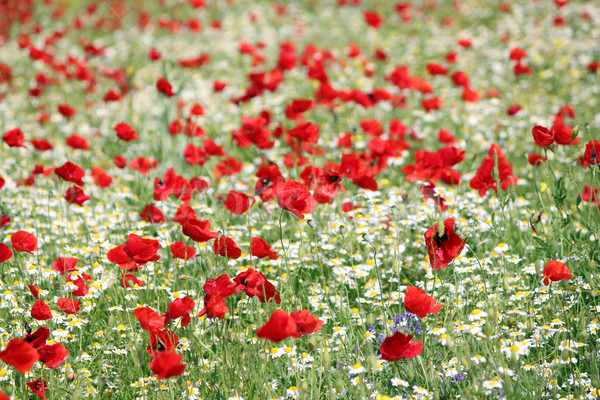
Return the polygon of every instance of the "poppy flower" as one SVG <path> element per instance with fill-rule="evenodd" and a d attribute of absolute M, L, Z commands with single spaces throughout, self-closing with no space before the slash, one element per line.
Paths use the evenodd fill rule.
<path fill-rule="evenodd" d="M 312 100 L 306 99 L 294 99 L 291 103 L 287 105 L 285 111 L 286 117 L 290 119 L 295 120 L 302 118 L 304 112 L 314 108 L 315 106 Z"/>
<path fill-rule="evenodd" d="M 512 105 L 508 108 L 507 113 L 508 115 L 512 116 L 518 113 L 521 109 L 522 108 L 518 105 Z"/>
<path fill-rule="evenodd" d="M 290 315 L 295 322 L 297 326 L 297 332 L 301 335 L 308 335 L 313 333 L 317 331 L 323 327 L 324 321 L 318 319 L 313 315 L 310 314 L 308 310 L 295 310 Z"/>
<path fill-rule="evenodd" d="M 261 302 L 267 302 L 273 300 L 278 304 L 282 303 L 279 294 L 272 283 L 268 281 L 262 273 L 251 268 L 238 274 L 233 280 L 236 284 L 235 289 L 236 293 L 242 290 L 250 297 L 258 297 Z"/>
<path fill-rule="evenodd" d="M 168 323 L 169 319 L 175 319 L 182 318 L 181 325 L 182 327 L 188 325 L 190 322 L 190 317 L 189 313 L 192 311 L 195 306 L 194 300 L 191 297 L 187 296 L 185 297 L 176 299 L 169 304 L 168 311 L 168 320 L 164 323 Z"/>
<path fill-rule="evenodd" d="M 85 185 L 82 179 L 85 174 L 82 168 L 77 165 L 68 161 L 60 167 L 54 169 L 54 173 L 60 177 L 65 181 L 74 183 L 79 186 Z"/>
<path fill-rule="evenodd" d="M 32 284 L 28 284 L 28 288 L 30 289 L 30 293 L 35 297 L 33 298 L 39 299 L 39 288 L 36 286 Z"/>
<path fill-rule="evenodd" d="M 538 125 L 533 127 L 532 132 L 535 144 L 541 147 L 546 147 L 554 143 L 555 138 L 553 134 L 547 128 Z"/>
<path fill-rule="evenodd" d="M 74 258 L 65 258 L 61 257 L 56 259 L 52 264 L 53 269 L 59 272 L 63 276 L 73 271 L 77 271 L 77 268 L 74 267 L 78 263 L 78 259 Z"/>
<path fill-rule="evenodd" d="M 438 133 L 438 139 L 441 143 L 448 144 L 453 144 L 457 142 L 457 138 L 453 137 L 451 133 L 444 129 L 440 129 Z"/>
<path fill-rule="evenodd" d="M 48 385 L 44 378 L 38 378 L 37 380 L 29 382 L 26 383 L 26 386 L 31 389 L 32 392 L 40 397 L 41 399 L 45 399 L 45 390 L 47 389 Z"/>
<path fill-rule="evenodd" d="M 506 191 L 508 187 L 514 184 L 518 181 L 518 177 L 512 175 L 512 167 L 497 144 L 492 144 L 488 152 L 488 157 L 484 158 L 481 165 L 478 169 L 475 176 L 471 179 L 470 184 L 471 188 L 479 190 L 479 194 L 482 198 L 486 194 L 489 189 L 493 189 L 497 194 L 497 180 L 494 178 L 493 173 L 495 166 L 495 157 L 498 161 L 499 182 L 500 181 L 502 190 Z"/>
<path fill-rule="evenodd" d="M 233 294 L 239 293 L 244 287 L 238 287 L 235 282 L 231 282 L 230 278 L 227 274 L 223 274 L 216 278 L 211 278 L 203 285 L 203 289 L 206 295 L 206 296 L 210 296 L 219 295 L 225 298 Z"/>
<path fill-rule="evenodd" d="M 45 344 L 50 334 L 50 330 L 46 327 L 40 327 L 34 332 L 26 335 L 26 336 L 23 340 L 29 343 L 36 349 Z"/>
<path fill-rule="evenodd" d="M 172 97 L 175 93 L 173 92 L 171 84 L 165 79 L 165 78 L 161 77 L 157 80 L 156 85 L 156 87 L 158 91 L 168 97 Z"/>
<path fill-rule="evenodd" d="M 436 305 L 437 301 L 425 293 L 422 289 L 408 285 L 407 287 L 404 302 L 406 311 L 415 314 L 421 318 L 425 318 L 427 314 L 437 314 L 442 307 L 442 303 Z"/>
<path fill-rule="evenodd" d="M 137 278 L 132 274 L 126 274 L 122 273 L 121 276 L 121 286 L 124 288 L 130 288 L 135 287 L 136 284 L 139 288 L 143 286 L 143 281 L 142 281 Z"/>
<path fill-rule="evenodd" d="M 152 223 L 156 223 L 165 222 L 166 219 L 161 210 L 155 206 L 146 204 L 143 210 L 140 214 L 140 217 L 145 221 Z"/>
<path fill-rule="evenodd" d="M 435 224 L 425 232 L 425 241 L 429 255 L 430 264 L 433 269 L 436 270 L 442 269 L 448 266 L 461 252 L 465 244 L 465 242 L 454 231 L 454 218 L 449 218 L 444 221 L 444 232 L 438 232 L 438 224 Z"/>
<path fill-rule="evenodd" d="M 105 188 L 109 187 L 112 183 L 113 182 L 113 178 L 107 174 L 105 170 L 101 167 L 93 167 L 91 170 L 92 177 L 96 185 L 100 187 L 101 188 Z"/>
<path fill-rule="evenodd" d="M 422 106 L 427 112 L 441 108 L 443 101 L 441 98 L 437 97 L 430 97 L 432 98 L 423 99 L 421 103 Z"/>
<path fill-rule="evenodd" d="M 170 245 L 170 248 L 173 258 L 176 258 L 186 260 L 191 259 L 196 257 L 195 247 L 191 246 L 186 247 L 186 244 L 180 241 L 176 241 L 176 242 Z"/>
<path fill-rule="evenodd" d="M 373 11 L 365 10 L 363 12 L 364 19 L 366 23 L 370 26 L 375 29 L 379 28 L 383 22 L 383 18 L 377 13 Z"/>
<path fill-rule="evenodd" d="M 256 331 L 256 336 L 260 338 L 265 338 L 275 342 L 279 342 L 289 337 L 293 337 L 297 338 L 301 336 L 296 323 L 294 319 L 284 311 L 280 310 L 275 310 L 268 321 L 260 328 Z"/>
<path fill-rule="evenodd" d="M 261 166 L 256 174 L 258 180 L 255 187 L 255 193 L 260 197 L 263 202 L 269 201 L 275 198 L 285 183 L 285 180 L 276 164 L 272 164 L 267 166 Z"/>
<path fill-rule="evenodd" d="M 213 247 L 214 254 L 216 254 L 233 259 L 238 259 L 241 255 L 241 251 L 238 247 L 234 240 L 226 236 L 222 235 L 215 240 Z"/>
<path fill-rule="evenodd" d="M 451 167 L 463 161 L 465 157 L 465 151 L 452 146 L 448 146 L 435 152 L 431 152 L 424 150 L 418 150 L 414 152 L 415 163 L 402 167 L 401 172 L 407 174 L 406 180 L 412 182 L 419 180 L 435 183 L 440 179 L 447 184 L 458 184 L 460 180 L 460 173 Z"/>
<path fill-rule="evenodd" d="M 145 330 L 151 332 L 155 332 L 159 330 L 164 328 L 164 324 L 163 320 L 152 308 L 148 307 L 143 307 L 141 308 L 137 308 L 134 312 L 134 316 L 139 322 L 141 327 Z"/>
<path fill-rule="evenodd" d="M 55 369 L 61 366 L 69 355 L 69 353 L 65 347 L 60 343 L 56 343 L 52 345 L 46 344 L 38 348 L 37 352 L 39 356 L 39 360 L 47 366 L 48 368 Z"/>
<path fill-rule="evenodd" d="M 542 165 L 545 161 L 546 163 L 546 158 L 539 154 L 532 153 L 528 155 L 528 163 L 533 166 L 537 166 Z"/>
<path fill-rule="evenodd" d="M 26 147 L 24 144 L 24 136 L 20 128 L 16 128 L 6 131 L 3 135 L 3 140 L 8 146 L 13 147 Z"/>
<path fill-rule="evenodd" d="M 381 136 L 384 132 L 384 130 L 381 124 L 378 120 L 370 119 L 365 119 L 360 121 L 360 127 L 367 135 L 374 136 Z"/>
<path fill-rule="evenodd" d="M 2 361 L 15 367 L 16 370 L 22 373 L 28 372 L 39 358 L 37 351 L 29 342 L 21 339 L 11 339 L 8 343 L 6 348 L 0 353 L 0 358 Z"/>
<path fill-rule="evenodd" d="M 173 218 L 173 222 L 175 222 L 183 226 L 187 221 L 195 220 L 196 216 L 195 212 L 192 208 L 185 204 L 181 204 L 176 211 L 175 215 Z"/>
<path fill-rule="evenodd" d="M 129 164 L 130 168 L 134 170 L 139 170 L 140 174 L 144 175 L 148 173 L 150 169 L 156 168 L 158 164 L 156 160 L 151 160 L 147 158 L 143 157 L 138 157 L 138 158 L 131 160 Z"/>
<path fill-rule="evenodd" d="M 147 349 L 148 354 L 154 357 L 157 352 L 166 351 L 173 352 L 177 346 L 179 342 L 179 338 L 173 331 L 166 329 L 162 329 L 155 332 L 150 332 L 150 339 L 148 344 Z"/>
<path fill-rule="evenodd" d="M 127 164 L 127 160 L 122 156 L 118 155 L 113 158 L 113 162 L 115 165 L 116 166 L 121 169 L 125 168 Z"/>
<path fill-rule="evenodd" d="M 413 336 L 411 335 L 406 336 L 398 331 L 392 336 L 387 338 L 381 343 L 380 352 L 383 360 L 390 361 L 396 361 L 403 358 L 409 359 L 421 354 L 423 347 L 423 342 L 410 342 Z"/>
<path fill-rule="evenodd" d="M 313 212 L 316 208 L 316 204 L 315 200 L 306 186 L 292 179 L 288 179 L 277 195 L 277 200 L 280 207 L 291 212 L 299 218 L 304 219 L 304 214 Z"/>
<path fill-rule="evenodd" d="M 583 158 L 584 162 L 590 165 L 595 165 L 599 163 L 600 146 L 600 142 L 596 140 L 592 140 L 586 144 L 585 152 Z"/>
<path fill-rule="evenodd" d="M 0 228 L 7 226 L 11 221 L 11 219 L 8 215 L 2 214 L 0 214 Z M 0 187 L 1 189 L 1 184 Z"/>
<path fill-rule="evenodd" d="M 61 104 L 57 106 L 57 108 L 60 114 L 67 118 L 72 118 L 75 114 L 76 113 L 74 109 L 70 106 L 66 104 Z"/>
<path fill-rule="evenodd" d="M 126 123 L 124 122 L 120 122 L 122 123 L 119 123 L 114 126 L 114 130 L 117 136 L 121 139 L 127 142 L 133 141 L 138 139 L 138 135 L 136 131 L 130 126 Z"/>
<path fill-rule="evenodd" d="M 568 267 L 563 263 L 559 261 L 555 260 L 550 260 L 545 266 L 543 272 L 544 278 L 543 282 L 546 287 L 553 281 L 570 280 L 572 277 L 571 273 Z"/>
<path fill-rule="evenodd" d="M 74 314 L 80 311 L 80 303 L 78 300 L 74 300 L 66 298 L 61 298 L 57 300 L 57 303 L 60 309 L 67 314 Z"/>
<path fill-rule="evenodd" d="M 68 137 L 65 142 L 66 145 L 74 149 L 87 150 L 89 150 L 89 145 L 87 141 L 82 137 L 80 135 L 74 134 Z"/>
<path fill-rule="evenodd" d="M 225 303 L 226 297 L 216 294 L 217 295 L 207 296 L 204 297 L 204 308 L 199 312 L 198 317 L 205 315 L 209 318 L 219 318 L 224 319 L 226 313 L 230 312 L 230 310 Z"/>
<path fill-rule="evenodd" d="M 207 220 L 203 221 L 199 221 L 195 219 L 188 219 L 182 226 L 182 230 L 183 234 L 187 236 L 194 241 L 199 242 L 206 242 L 212 239 L 216 239 L 218 235 L 217 236 L 217 232 L 212 232 L 210 222 Z"/>
<path fill-rule="evenodd" d="M 232 213 L 239 215 L 243 214 L 247 211 L 250 206 L 250 197 L 243 193 L 231 190 L 228 195 L 224 203 L 223 202 L 224 207 Z M 253 203 L 254 205 L 254 198 Z"/>
<path fill-rule="evenodd" d="M 103 100 L 105 103 L 119 101 L 122 97 L 121 93 L 113 89 L 109 89 L 105 94 L 103 98 Z"/>
<path fill-rule="evenodd" d="M 153 48 L 151 48 L 148 55 L 150 60 L 155 61 L 161 59 L 161 54 L 157 49 Z"/>
<path fill-rule="evenodd" d="M 179 376 L 184 372 L 186 365 L 181 363 L 183 357 L 177 353 L 165 351 L 157 352 L 150 362 L 149 367 L 154 375 L 160 380 L 176 376 Z"/>
<path fill-rule="evenodd" d="M 41 300 L 37 300 L 32 307 L 31 312 L 31 316 L 35 319 L 40 321 L 43 320 L 53 319 L 50 307 L 43 301 Z"/>
<path fill-rule="evenodd" d="M 37 238 L 33 235 L 27 232 L 23 231 L 18 231 L 11 235 L 11 244 L 14 250 L 18 252 L 27 252 L 31 254 L 37 250 L 38 244 Z"/>
<path fill-rule="evenodd" d="M 0 243 L 0 262 L 4 262 L 12 258 L 13 254 L 11 249 L 6 245 L 4 243 Z"/>
<path fill-rule="evenodd" d="M 157 261 L 161 256 L 155 253 L 162 247 L 158 241 L 159 240 L 149 239 L 144 239 L 135 234 L 130 234 L 123 249 L 126 254 L 135 262 L 139 264 L 144 264 L 150 261 Z"/>
<path fill-rule="evenodd" d="M 65 198 L 68 202 L 72 204 L 76 204 L 81 207 L 83 203 L 89 200 L 90 196 L 86 195 L 80 187 L 74 185 L 67 189 L 66 193 Z"/>
<path fill-rule="evenodd" d="M 258 258 L 263 258 L 267 257 L 272 260 L 276 260 L 280 257 L 276 253 L 271 250 L 271 246 L 265 241 L 261 238 L 257 237 L 253 237 L 251 243 L 251 254 Z"/>

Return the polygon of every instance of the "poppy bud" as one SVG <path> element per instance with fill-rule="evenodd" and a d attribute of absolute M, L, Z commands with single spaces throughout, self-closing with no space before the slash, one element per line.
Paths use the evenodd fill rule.
<path fill-rule="evenodd" d="M 103 394 L 104 397 L 107 398 L 112 398 L 113 394 L 111 390 L 105 390 Z"/>
<path fill-rule="evenodd" d="M 581 129 L 579 125 L 578 125 L 574 127 L 571 133 L 571 138 L 574 139 L 577 137 Z"/>
<path fill-rule="evenodd" d="M 445 231 L 444 220 L 440 214 L 440 219 L 438 220 L 437 229 L 437 235 L 438 237 L 442 237 L 444 235 Z"/>
<path fill-rule="evenodd" d="M 307 383 L 306 382 L 302 382 L 300 389 L 301 389 L 303 393 L 306 393 L 309 389 L 309 387 Z"/>
<path fill-rule="evenodd" d="M 313 336 L 309 339 L 308 344 L 308 350 L 311 351 L 315 349 L 317 345 L 318 344 L 315 336 Z"/>
<path fill-rule="evenodd" d="M 337 378 L 339 379 L 336 379 L 335 386 L 336 392 L 340 394 L 343 393 L 344 387 L 344 383 L 342 379 L 341 378 Z"/>
<path fill-rule="evenodd" d="M 369 356 L 367 360 L 369 365 L 372 370 L 376 370 L 378 365 L 378 361 L 377 357 L 373 354 L 370 356 Z"/>
<path fill-rule="evenodd" d="M 70 382 L 74 381 L 75 377 L 75 374 L 73 370 L 70 366 L 67 365 L 65 369 L 65 376 L 66 380 Z"/>
<path fill-rule="evenodd" d="M 328 367 L 331 361 L 330 355 L 328 351 L 326 349 L 323 353 L 322 357 L 323 365 Z"/>
<path fill-rule="evenodd" d="M 375 322 L 375 316 L 373 314 L 369 313 L 367 316 L 367 321 L 366 321 L 368 326 L 372 326 Z"/>

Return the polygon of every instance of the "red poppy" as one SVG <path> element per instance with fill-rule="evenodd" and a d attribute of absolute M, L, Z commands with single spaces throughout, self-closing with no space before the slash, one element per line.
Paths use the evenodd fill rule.
<path fill-rule="evenodd" d="M 172 319 L 182 318 L 181 326 L 185 326 L 189 324 L 191 320 L 189 313 L 192 311 L 195 306 L 194 300 L 191 297 L 187 296 L 185 297 L 176 299 L 169 304 L 166 324 Z"/>
<path fill-rule="evenodd" d="M 380 352 L 383 360 L 390 361 L 396 361 L 403 358 L 409 359 L 421 354 L 423 347 L 423 342 L 410 342 L 413 336 L 411 335 L 406 336 L 400 332 L 397 331 L 394 335 L 385 339 L 380 346 Z"/>
<path fill-rule="evenodd" d="M 74 185 L 67 189 L 66 193 L 65 198 L 68 202 L 72 204 L 76 204 L 81 207 L 83 203 L 89 200 L 90 196 L 86 195 L 80 187 Z"/>
<path fill-rule="evenodd" d="M 590 165 L 595 165 L 599 163 L 600 147 L 600 143 L 596 140 L 592 140 L 586 144 L 585 152 L 583 158 L 584 162 Z"/>
<path fill-rule="evenodd" d="M 140 214 L 140 217 L 144 220 L 151 223 L 156 223 L 165 222 L 166 219 L 161 210 L 155 206 L 146 204 L 143 210 Z"/>
<path fill-rule="evenodd" d="M 161 246 L 157 239 L 144 239 L 135 234 L 130 234 L 123 249 L 125 253 L 135 262 L 139 264 L 144 264 L 150 261 L 157 261 L 161 256 L 155 253 L 161 248 Z"/>
<path fill-rule="evenodd" d="M 76 113 L 74 109 L 70 106 L 66 104 L 61 104 L 57 106 L 57 108 L 60 114 L 67 118 L 72 118 L 75 114 Z"/>
<path fill-rule="evenodd" d="M 120 122 L 122 123 L 119 123 L 114 126 L 114 130 L 117 136 L 121 139 L 127 142 L 133 141 L 138 139 L 138 135 L 136 131 L 130 126 L 126 123 L 124 122 Z"/>
<path fill-rule="evenodd" d="M 429 255 L 430 264 L 433 269 L 436 270 L 442 269 L 448 266 L 461 252 L 465 244 L 465 242 L 454 231 L 454 218 L 449 218 L 444 221 L 444 232 L 438 232 L 438 224 L 436 224 L 426 231 L 425 236 L 425 241 Z"/>
<path fill-rule="evenodd" d="M 545 161 L 546 163 L 546 158 L 539 154 L 532 153 L 528 155 L 528 163 L 533 166 L 537 166 L 542 165 Z"/>
<path fill-rule="evenodd" d="M 135 287 L 136 284 L 139 288 L 143 286 L 143 281 L 140 280 L 132 274 L 126 274 L 122 273 L 121 276 L 121 286 L 124 288 L 130 288 Z"/>
<path fill-rule="evenodd" d="M 194 247 L 190 246 L 186 247 L 186 244 L 180 241 L 176 241 L 176 242 L 170 245 L 170 248 L 173 258 L 176 258 L 186 260 L 191 259 L 196 257 L 196 252 Z"/>
<path fill-rule="evenodd" d="M 79 259 L 73 258 L 63 258 L 61 257 L 56 259 L 52 264 L 53 269 L 59 272 L 63 276 L 73 271 L 77 271 L 76 265 Z"/>
<path fill-rule="evenodd" d="M 512 167 L 504 155 L 501 149 L 496 144 L 492 144 L 488 152 L 488 157 L 484 158 L 481 165 L 477 171 L 476 176 L 471 179 L 470 183 L 470 187 L 474 189 L 478 189 L 481 197 L 485 195 L 489 189 L 493 189 L 497 194 L 497 180 L 494 178 L 493 173 L 495 165 L 495 154 L 498 161 L 499 180 L 500 180 L 502 190 L 506 191 L 508 187 L 516 183 L 519 177 L 512 176 Z"/>
<path fill-rule="evenodd" d="M 286 117 L 290 119 L 295 120 L 302 118 L 304 112 L 308 110 L 313 109 L 315 106 L 312 100 L 306 99 L 294 99 L 291 103 L 287 105 L 285 111 Z"/>
<path fill-rule="evenodd" d="M 156 85 L 156 87 L 158 91 L 168 97 L 172 97 L 175 93 L 173 92 L 171 84 L 165 79 L 165 78 L 161 77 L 157 80 Z"/>
<path fill-rule="evenodd" d="M 163 320 L 152 308 L 148 307 L 143 307 L 141 308 L 137 308 L 134 312 L 134 316 L 139 322 L 141 327 L 145 330 L 151 332 L 155 332 L 159 330 L 164 328 L 164 324 Z"/>
<path fill-rule="evenodd" d="M 31 254 L 38 249 L 38 245 L 37 238 L 33 235 L 27 232 L 23 231 L 18 231 L 11 235 L 11 242 L 13 249 L 18 252 L 27 252 Z"/>
<path fill-rule="evenodd" d="M 517 114 L 521 109 L 522 108 L 518 105 L 512 105 L 508 108 L 507 113 L 507 114 L 511 116 Z"/>
<path fill-rule="evenodd" d="M 297 338 L 301 336 L 296 323 L 294 319 L 284 311 L 280 310 L 275 310 L 268 321 L 260 328 L 256 331 L 256 336 L 260 338 L 265 338 L 272 341 L 277 342 L 281 341 L 289 337 L 293 337 Z"/>
<path fill-rule="evenodd" d="M 264 202 L 274 199 L 285 183 L 285 180 L 276 164 L 272 164 L 260 167 L 256 174 L 258 180 L 255 187 L 255 192 L 261 199 Z"/>
<path fill-rule="evenodd" d="M 30 334 L 27 334 L 24 340 L 29 343 L 36 349 L 45 344 L 50 334 L 50 330 L 46 327 L 39 327 L 36 331 Z"/>
<path fill-rule="evenodd" d="M 119 101 L 122 97 L 121 93 L 113 89 L 109 89 L 105 94 L 103 98 L 103 101 L 109 103 L 107 102 L 112 102 Z"/>
<path fill-rule="evenodd" d="M 130 168 L 134 170 L 139 170 L 140 174 L 144 175 L 148 173 L 150 169 L 156 168 L 157 166 L 157 161 L 155 160 L 151 160 L 147 158 L 143 157 L 138 157 L 138 158 L 131 160 L 129 164 Z"/>
<path fill-rule="evenodd" d="M 0 243 L 0 262 L 4 262 L 12 258 L 13 254 L 11 249 L 6 245 L 4 243 Z"/>
<path fill-rule="evenodd" d="M 151 48 L 148 55 L 150 59 L 150 60 L 155 61 L 161 59 L 161 55 L 159 51 L 157 49 L 153 48 Z"/>
<path fill-rule="evenodd" d="M 41 399 L 45 399 L 45 389 L 47 389 L 48 385 L 44 378 L 38 378 L 37 380 L 29 382 L 26 383 L 26 386 L 31 389 L 33 393 L 38 395 Z"/>
<path fill-rule="evenodd" d="M 440 129 L 438 133 L 438 139 L 441 143 L 448 144 L 453 144 L 457 142 L 457 138 L 453 137 L 451 133 L 444 129 Z"/>
<path fill-rule="evenodd" d="M 304 214 L 313 212 L 316 208 L 316 204 L 315 200 L 306 186 L 292 179 L 288 179 L 277 195 L 277 200 L 280 207 L 291 212 L 299 218 L 304 219 Z"/>
<path fill-rule="evenodd" d="M 427 314 L 437 314 L 442 307 L 442 303 L 436 305 L 437 301 L 425 293 L 422 289 L 408 285 L 407 287 L 404 302 L 406 311 L 415 314 L 421 318 L 425 318 Z"/>
<path fill-rule="evenodd" d="M 53 319 L 50 307 L 43 301 L 41 300 L 37 300 L 32 307 L 31 311 L 31 315 L 34 319 L 39 320 L 44 320 Z"/>
<path fill-rule="evenodd" d="M 38 348 L 37 352 L 39 356 L 39 360 L 47 366 L 48 368 L 55 369 L 61 366 L 69 355 L 69 353 L 65 347 L 60 343 L 55 344 L 51 345 L 46 344 Z"/>
<path fill-rule="evenodd" d="M 26 147 L 24 144 L 24 136 L 20 128 L 16 128 L 11 130 L 6 131 L 3 135 L 3 140 L 8 146 L 13 147 Z"/>
<path fill-rule="evenodd" d="M 418 150 L 414 152 L 415 163 L 404 167 L 400 170 L 407 175 L 406 180 L 413 182 L 419 180 L 435 183 L 440 179 L 447 184 L 458 184 L 460 180 L 460 173 L 451 167 L 463 161 L 465 157 L 465 151 L 452 146 L 448 146 L 435 152 L 435 153 L 423 150 Z"/>
<path fill-rule="evenodd" d="M 375 12 L 374 11 L 364 10 L 363 13 L 364 18 L 366 23 L 370 26 L 375 29 L 378 29 L 383 22 L 383 20 L 381 16 Z"/>
<path fill-rule="evenodd" d="M 165 351 L 157 352 L 150 362 L 149 366 L 153 373 L 160 380 L 176 376 L 179 376 L 184 372 L 186 365 L 181 363 L 183 357 L 177 353 Z"/>
<path fill-rule="evenodd" d="M 0 228 L 7 226 L 11 221 L 11 219 L 8 215 L 2 214 L 0 214 Z M 1 184 L 0 187 L 1 189 Z"/>
<path fill-rule="evenodd" d="M 293 311 L 290 315 L 295 322 L 297 326 L 297 332 L 301 335 L 308 335 L 313 333 L 321 329 L 324 325 L 324 321 L 318 319 L 313 315 L 310 314 L 308 310 L 296 310 L 298 311 Z"/>
<path fill-rule="evenodd" d="M 57 303 L 60 309 L 67 314 L 74 314 L 80 311 L 80 303 L 78 300 L 74 300 L 66 298 L 61 298 L 57 300 Z"/>
<path fill-rule="evenodd" d="M 54 173 L 60 177 L 65 181 L 74 183 L 79 186 L 85 185 L 82 179 L 85 174 L 82 168 L 77 165 L 68 161 L 60 167 L 54 169 Z"/>
<path fill-rule="evenodd" d="M 102 188 L 106 188 L 110 186 L 113 182 L 113 178 L 107 174 L 105 170 L 101 167 L 94 167 L 91 169 L 91 173 L 95 184 Z"/>
<path fill-rule="evenodd" d="M 423 108 L 428 112 L 432 110 L 436 110 L 442 107 L 443 101 L 441 98 L 437 97 L 430 97 L 432 98 L 423 99 L 421 103 Z"/>
<path fill-rule="evenodd" d="M 271 250 L 271 246 L 261 238 L 257 237 L 253 237 L 251 243 L 251 254 L 256 257 L 263 258 L 267 257 L 272 260 L 276 260 L 280 257 L 276 253 Z"/>
<path fill-rule="evenodd" d="M 195 220 L 196 215 L 195 212 L 192 208 L 185 204 L 181 204 L 176 211 L 174 218 L 173 216 L 173 221 L 183 226 L 188 221 Z"/>
<path fill-rule="evenodd" d="M 250 206 L 250 197 L 243 193 L 231 190 L 228 195 L 223 205 L 228 210 L 232 213 L 239 215 L 243 214 L 247 211 Z M 254 205 L 254 198 L 253 203 Z"/>
<path fill-rule="evenodd" d="M 216 254 L 233 259 L 238 259 L 241 255 L 241 251 L 238 247 L 234 240 L 226 236 L 222 235 L 215 240 L 213 247 L 214 254 Z"/>
<path fill-rule="evenodd" d="M 268 281 L 262 273 L 251 268 L 240 273 L 233 279 L 236 284 L 235 291 L 237 293 L 242 290 L 250 297 L 258 297 L 261 302 L 266 302 L 273 300 L 278 304 L 282 303 L 279 294 L 272 283 Z"/>
<path fill-rule="evenodd" d="M 532 132 L 535 144 L 541 147 L 546 147 L 554 142 L 555 139 L 553 134 L 546 128 L 540 125 L 533 127 Z"/>
<path fill-rule="evenodd" d="M 381 136 L 384 132 L 384 130 L 381 124 L 378 120 L 370 119 L 365 119 L 360 121 L 360 127 L 367 135 L 374 136 Z"/>
<path fill-rule="evenodd" d="M 122 156 L 118 155 L 113 158 L 114 165 L 121 169 L 125 168 L 127 164 L 127 160 Z"/>
<path fill-rule="evenodd" d="M 555 260 L 550 260 L 545 266 L 543 271 L 544 279 L 543 283 L 547 286 L 553 281 L 570 280 L 572 277 L 571 273 L 568 267 L 563 263 L 559 261 Z"/>
<path fill-rule="evenodd" d="M 150 339 L 148 344 L 147 349 L 148 354 L 154 357 L 157 352 L 166 351 L 173 352 L 177 346 L 179 342 L 179 338 L 173 331 L 166 329 L 162 329 L 155 332 L 150 332 Z"/>
<path fill-rule="evenodd" d="M 39 358 L 37 351 L 30 343 L 25 340 L 19 339 L 13 339 L 8 342 L 7 346 L 0 354 L 0 358 L 2 361 L 15 367 L 16 370 L 22 373 L 28 372 Z"/>
<path fill-rule="evenodd" d="M 199 242 L 206 242 L 212 239 L 216 239 L 218 235 L 217 236 L 217 232 L 212 232 L 210 222 L 207 220 L 203 221 L 199 221 L 195 219 L 188 219 L 182 226 L 182 230 L 183 234 L 187 236 L 194 241 Z"/>
<path fill-rule="evenodd" d="M 89 150 L 89 145 L 87 141 L 82 137 L 80 135 L 74 134 L 68 137 L 65 142 L 66 145 L 74 149 L 87 150 Z"/>
<path fill-rule="evenodd" d="M 225 303 L 226 297 L 216 294 L 217 295 L 208 296 L 208 295 L 204 297 L 204 308 L 199 312 L 198 317 L 200 317 L 206 314 L 208 318 L 225 318 L 225 314 L 229 312 L 230 310 Z"/>

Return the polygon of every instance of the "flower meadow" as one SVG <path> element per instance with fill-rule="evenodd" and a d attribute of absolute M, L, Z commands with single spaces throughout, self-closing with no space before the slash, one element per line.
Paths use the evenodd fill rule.
<path fill-rule="evenodd" d="M 595 399 L 600 397 L 600 237 L 600 4 L 594 1 L 552 0 L 304 0 L 285 2 L 239 0 L 67 1 L 0 0 L 0 399 L 378 399 Z"/>

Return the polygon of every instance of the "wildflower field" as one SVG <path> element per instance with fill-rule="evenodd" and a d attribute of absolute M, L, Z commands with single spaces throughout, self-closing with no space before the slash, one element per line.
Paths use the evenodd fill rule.
<path fill-rule="evenodd" d="M 600 160 L 600 3 L 594 0 L 302 0 L 286 2 L 239 0 L 0 0 L 0 399 L 445 399 L 600 399 Z"/>

